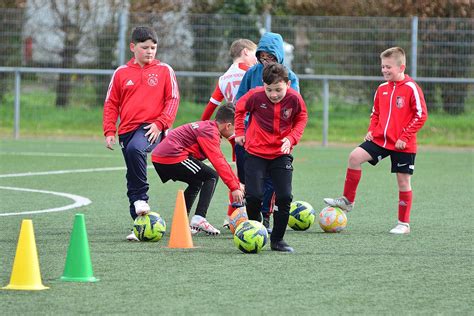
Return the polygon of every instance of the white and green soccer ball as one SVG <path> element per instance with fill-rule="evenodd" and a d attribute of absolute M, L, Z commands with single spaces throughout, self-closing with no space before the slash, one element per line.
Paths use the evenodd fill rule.
<path fill-rule="evenodd" d="M 341 208 L 328 206 L 321 211 L 319 215 L 319 224 L 322 229 L 326 232 L 331 233 L 335 233 L 340 232 L 346 228 L 347 222 L 347 218 L 345 212 L 340 209 Z"/>
<path fill-rule="evenodd" d="M 135 219 L 133 227 L 133 231 L 136 237 L 141 241 L 151 241 L 155 242 L 161 240 L 166 231 L 166 224 L 164 220 L 157 212 L 151 212 L 143 216 L 139 216 Z"/>
<path fill-rule="evenodd" d="M 308 202 L 300 201 L 295 201 L 291 203 L 289 218 L 288 222 L 288 226 L 292 228 L 293 230 L 302 231 L 309 229 L 314 223 L 316 217 L 316 213 L 312 206 Z"/>
<path fill-rule="evenodd" d="M 244 253 L 258 253 L 264 248 L 267 243 L 269 238 L 267 230 L 260 222 L 252 220 L 248 220 L 243 222 L 238 225 L 234 234 L 234 243 L 236 247 Z"/>

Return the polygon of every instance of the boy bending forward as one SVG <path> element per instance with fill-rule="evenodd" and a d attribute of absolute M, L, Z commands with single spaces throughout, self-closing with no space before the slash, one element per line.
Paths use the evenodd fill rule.
<path fill-rule="evenodd" d="M 217 235 L 221 233 L 206 220 L 206 214 L 220 176 L 231 192 L 233 202 L 242 203 L 244 195 L 243 187 L 227 162 L 220 148 L 220 137 L 228 138 L 234 134 L 234 109 L 231 103 L 219 107 L 215 117 L 215 121 L 200 121 L 183 125 L 171 131 L 167 137 L 152 151 L 152 161 L 156 171 L 164 184 L 169 180 L 186 182 L 188 186 L 184 192 L 185 201 L 188 215 L 198 194 L 199 198 L 195 213 L 190 222 L 192 235 L 202 231 L 210 235 Z M 217 172 L 202 162 L 207 157 Z"/>

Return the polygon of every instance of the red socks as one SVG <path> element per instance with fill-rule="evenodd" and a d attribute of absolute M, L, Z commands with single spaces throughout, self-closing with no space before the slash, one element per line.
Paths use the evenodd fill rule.
<path fill-rule="evenodd" d="M 358 170 L 347 168 L 345 181 L 343 195 L 348 199 L 350 203 L 353 203 L 355 199 L 357 187 L 359 183 L 361 176 L 361 170 Z"/>
<path fill-rule="evenodd" d="M 399 203 L 398 218 L 400 222 L 409 223 L 410 221 L 410 213 L 412 202 L 412 191 L 401 192 L 400 190 L 399 195 Z"/>

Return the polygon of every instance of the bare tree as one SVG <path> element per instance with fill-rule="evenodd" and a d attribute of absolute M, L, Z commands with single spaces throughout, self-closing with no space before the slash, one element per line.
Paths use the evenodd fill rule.
<path fill-rule="evenodd" d="M 97 58 L 98 51 L 97 46 L 97 29 L 101 29 L 107 21 L 110 14 L 110 3 L 117 1 L 89 0 L 29 0 L 28 5 L 29 14 L 27 31 L 33 35 L 37 54 L 37 60 L 48 66 L 63 68 L 78 68 Z M 72 76 L 68 74 L 59 74 L 56 86 L 56 107 L 68 107 L 72 85 Z"/>

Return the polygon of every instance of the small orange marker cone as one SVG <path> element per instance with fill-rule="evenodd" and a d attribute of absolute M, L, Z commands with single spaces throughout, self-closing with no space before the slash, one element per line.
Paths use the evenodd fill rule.
<path fill-rule="evenodd" d="M 34 233 L 32 220 L 22 220 L 15 258 L 11 275 L 10 283 L 2 289 L 13 290 L 40 290 L 49 289 L 42 284 L 38 257 Z"/>
<path fill-rule="evenodd" d="M 194 248 L 190 229 L 184 196 L 183 190 L 178 190 L 175 207 L 172 223 L 169 242 L 168 245 L 169 248 Z"/>

